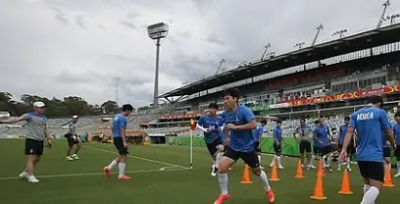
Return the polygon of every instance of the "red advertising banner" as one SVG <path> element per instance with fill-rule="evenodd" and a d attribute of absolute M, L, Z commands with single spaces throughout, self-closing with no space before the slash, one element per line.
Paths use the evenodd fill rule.
<path fill-rule="evenodd" d="M 287 101 L 282 102 L 284 103 L 288 103 L 290 108 L 290 106 L 292 106 L 313 105 L 319 103 L 336 101 L 354 99 L 366 97 L 374 95 L 380 95 L 389 94 L 393 93 L 400 92 L 400 85 L 395 85 L 397 86 L 387 86 L 382 88 L 369 90 L 353 92 L 346 93 L 335 95 L 330 96 L 326 96 L 311 98 L 307 98 L 295 99 Z"/>

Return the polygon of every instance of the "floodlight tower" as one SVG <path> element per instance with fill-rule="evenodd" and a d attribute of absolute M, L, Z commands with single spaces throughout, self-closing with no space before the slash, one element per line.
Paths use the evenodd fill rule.
<path fill-rule="evenodd" d="M 225 59 L 222 59 L 219 63 L 219 65 L 215 73 L 216 76 L 218 74 L 221 69 L 222 72 L 221 68 L 223 64 L 224 62 L 225 64 Z"/>
<path fill-rule="evenodd" d="M 149 26 L 148 27 L 148 35 L 152 40 L 156 40 L 156 56 L 155 75 L 154 90 L 153 107 L 157 107 L 158 105 L 158 95 L 159 77 L 159 62 L 160 48 L 161 44 L 160 43 L 161 39 L 167 37 L 169 30 L 169 26 L 166 24 L 162 22 L 151 25 Z"/>
<path fill-rule="evenodd" d="M 349 31 L 346 29 L 342 29 L 344 30 L 339 30 L 333 33 L 332 36 L 339 36 L 339 40 L 340 39 L 344 37 L 344 33 L 347 33 Z"/>
<path fill-rule="evenodd" d="M 265 49 L 261 58 L 261 61 L 263 61 L 266 55 L 268 50 L 271 46 L 271 44 L 269 43 L 264 46 Z"/>
<path fill-rule="evenodd" d="M 314 39 L 311 45 L 312 46 L 314 46 L 319 36 L 320 32 L 323 28 L 323 24 L 320 24 L 316 29 L 317 31 Z"/>
<path fill-rule="evenodd" d="M 390 1 L 388 0 L 386 0 L 384 4 L 383 5 L 384 9 L 383 7 L 383 11 L 379 19 L 377 27 L 376 27 L 377 29 L 380 28 L 384 20 L 384 19 L 387 9 L 390 5 Z"/>

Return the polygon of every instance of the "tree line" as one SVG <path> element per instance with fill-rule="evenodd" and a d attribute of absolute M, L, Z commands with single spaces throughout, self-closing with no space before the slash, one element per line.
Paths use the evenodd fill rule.
<path fill-rule="evenodd" d="M 20 101 L 13 100 L 14 96 L 8 92 L 0 92 L 0 111 L 5 111 L 9 112 L 13 116 L 18 116 L 28 112 L 32 111 L 32 104 L 37 101 L 42 101 L 47 105 L 46 114 L 49 117 L 68 117 L 73 115 L 86 116 L 99 115 L 110 114 L 114 114 L 120 111 L 120 107 L 118 106 L 117 102 L 110 100 L 106 101 L 100 105 L 96 104 L 89 104 L 84 98 L 76 96 L 71 96 L 65 97 L 61 99 L 54 97 L 50 99 L 45 97 L 35 95 L 25 94 L 21 96 Z M 142 107 L 141 109 L 146 108 Z"/>

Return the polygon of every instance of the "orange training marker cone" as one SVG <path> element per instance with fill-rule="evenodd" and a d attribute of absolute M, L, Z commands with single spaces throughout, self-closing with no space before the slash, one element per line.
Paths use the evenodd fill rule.
<path fill-rule="evenodd" d="M 277 170 L 276 163 L 274 163 L 272 169 L 270 181 L 280 181 L 280 178 L 279 180 Z"/>
<path fill-rule="evenodd" d="M 323 187 L 323 177 L 322 172 L 319 172 L 317 176 L 317 179 L 314 191 L 314 195 L 310 197 L 311 199 L 318 200 L 325 200 L 328 198 L 324 196 Z"/>
<path fill-rule="evenodd" d="M 340 192 L 339 190 L 339 194 L 342 194 L 349 195 L 354 193 L 350 190 L 350 183 L 349 178 L 348 171 L 346 168 L 343 175 L 342 184 L 342 186 Z"/>
<path fill-rule="evenodd" d="M 243 184 L 251 184 L 252 182 L 250 178 L 249 166 L 247 165 L 245 165 L 244 170 L 243 176 L 243 180 L 240 182 Z"/>
<path fill-rule="evenodd" d="M 300 178 L 298 179 L 304 178 L 303 171 L 303 169 L 301 165 L 302 165 L 300 159 L 298 162 L 296 176 L 295 174 L 295 178 Z"/>
<path fill-rule="evenodd" d="M 321 172 L 322 176 L 325 176 L 325 173 L 323 165 L 323 160 L 322 156 L 318 163 L 317 170 L 317 177 L 320 172 Z"/>
<path fill-rule="evenodd" d="M 383 186 L 388 187 L 393 187 L 395 186 L 392 181 L 391 173 L 391 169 L 390 166 L 386 166 L 388 167 L 385 167 L 385 173 L 384 182 Z"/>

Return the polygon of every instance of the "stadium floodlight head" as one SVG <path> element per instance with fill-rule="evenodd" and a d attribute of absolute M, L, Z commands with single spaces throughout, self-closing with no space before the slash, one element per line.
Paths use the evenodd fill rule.
<path fill-rule="evenodd" d="M 344 29 L 336 31 L 331 35 L 333 36 L 337 36 L 338 34 L 339 38 L 343 38 L 344 37 L 344 33 L 347 33 L 349 31 L 347 29 Z"/>
<path fill-rule="evenodd" d="M 155 73 L 154 90 L 153 107 L 158 107 L 158 96 L 159 70 L 159 62 L 160 42 L 161 39 L 167 37 L 169 30 L 169 26 L 166 24 L 162 22 L 154 24 L 148 26 L 148 35 L 152 40 L 156 40 L 156 62 Z"/>
<path fill-rule="evenodd" d="M 166 24 L 162 22 L 154 24 L 148 26 L 147 31 L 148 29 L 148 35 L 151 39 L 155 40 L 167 37 L 169 30 L 169 26 Z"/>
<path fill-rule="evenodd" d="M 305 42 L 298 42 L 300 43 L 296 43 L 294 46 L 294 48 L 299 48 L 297 49 L 301 50 L 305 44 Z"/>

